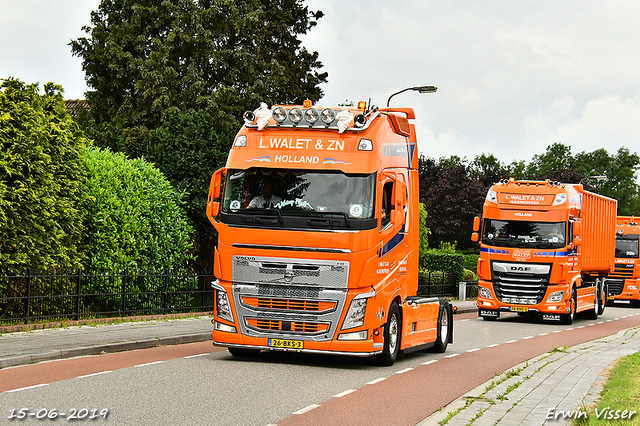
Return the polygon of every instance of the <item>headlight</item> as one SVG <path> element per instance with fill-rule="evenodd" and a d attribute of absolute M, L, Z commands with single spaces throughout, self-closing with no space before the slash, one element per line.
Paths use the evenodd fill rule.
<path fill-rule="evenodd" d="M 366 340 L 368 334 L 367 330 L 363 330 L 363 331 L 339 334 L 338 336 L 338 340 L 356 341 L 357 340 Z"/>
<path fill-rule="evenodd" d="M 343 323 L 342 330 L 350 329 L 356 327 L 364 325 L 364 318 L 365 316 L 368 298 L 374 295 L 374 293 L 366 293 L 368 294 L 359 295 L 354 298 L 351 303 L 346 315 L 345 319 Z"/>
<path fill-rule="evenodd" d="M 233 317 L 228 299 L 227 293 L 224 291 L 218 289 L 216 292 L 217 297 L 216 312 L 219 317 L 233 323 Z"/>
<path fill-rule="evenodd" d="M 551 293 L 548 297 L 546 302 L 549 303 L 555 303 L 559 302 L 563 299 L 564 293 L 564 291 L 558 291 Z"/>
<path fill-rule="evenodd" d="M 488 288 L 483 287 L 479 287 L 479 295 L 484 298 L 489 299 L 493 299 L 491 292 Z"/>

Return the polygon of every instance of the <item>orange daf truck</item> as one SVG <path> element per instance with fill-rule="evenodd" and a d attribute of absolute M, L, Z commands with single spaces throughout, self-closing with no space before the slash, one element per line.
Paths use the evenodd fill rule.
<path fill-rule="evenodd" d="M 594 319 L 604 312 L 607 296 L 606 277 L 613 270 L 617 201 L 585 190 L 578 184 L 567 184 L 547 181 L 517 181 L 510 179 L 494 185 L 489 189 L 483 208 L 483 215 L 474 220 L 472 240 L 480 243 L 480 255 L 478 263 L 478 303 L 479 316 L 486 320 L 496 320 L 502 312 L 515 312 L 521 315 L 540 315 L 543 320 L 556 321 L 571 325 L 576 314 L 584 312 L 587 317 Z"/>
<path fill-rule="evenodd" d="M 218 245 L 215 251 L 215 306 L 213 336 L 214 345 L 227 347 L 233 356 L 253 356 L 262 350 L 289 351 L 372 357 L 381 365 L 392 365 L 399 353 L 420 350 L 444 352 L 453 339 L 452 308 L 446 300 L 418 295 L 419 213 L 418 162 L 413 110 L 409 108 L 380 109 L 361 103 L 357 108 L 337 107 L 314 107 L 308 101 L 302 106 L 261 106 L 258 110 L 244 114 L 245 123 L 236 136 L 225 167 L 212 175 L 206 215 L 218 232 Z"/>
<path fill-rule="evenodd" d="M 614 271 L 610 274 L 607 280 L 609 289 L 608 298 L 610 302 L 628 300 L 633 307 L 640 307 L 640 293 L 639 289 L 640 281 L 639 240 L 640 236 L 640 229 L 637 218 L 626 216 L 618 216 L 616 228 L 615 265 Z"/>

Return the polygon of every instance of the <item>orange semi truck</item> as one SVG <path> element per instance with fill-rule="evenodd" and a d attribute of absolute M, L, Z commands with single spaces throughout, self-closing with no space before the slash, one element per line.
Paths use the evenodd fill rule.
<path fill-rule="evenodd" d="M 413 110 L 409 108 L 380 109 L 360 103 L 358 108 L 314 107 L 307 101 L 303 106 L 261 106 L 257 111 L 244 113 L 245 124 L 236 136 L 225 167 L 215 172 L 212 177 L 206 214 L 218 232 L 218 245 L 215 251 L 215 301 L 213 344 L 226 347 L 233 356 L 253 356 L 264 350 L 275 350 L 374 357 L 380 365 L 392 365 L 399 353 L 426 349 L 443 353 L 453 340 L 452 309 L 446 300 L 418 295 L 418 252 L 419 216 L 418 163 Z"/>
<path fill-rule="evenodd" d="M 615 267 L 614 271 L 610 274 L 607 281 L 609 289 L 608 296 L 610 302 L 628 300 L 635 307 L 640 307 L 640 293 L 639 289 L 640 281 L 639 240 L 640 236 L 640 227 L 636 218 L 627 216 L 618 216 L 616 228 Z"/>
<path fill-rule="evenodd" d="M 606 278 L 613 269 L 615 241 L 614 236 L 618 201 L 583 190 L 582 185 L 542 181 L 515 181 L 513 178 L 494 185 L 489 189 L 483 208 L 483 216 L 474 220 L 472 239 L 480 243 L 480 255 L 478 263 L 478 303 L 479 316 L 486 320 L 496 320 L 502 312 L 516 312 L 520 315 L 541 315 L 542 319 L 572 324 L 576 314 L 582 312 L 594 319 L 603 313 L 607 297 Z"/>

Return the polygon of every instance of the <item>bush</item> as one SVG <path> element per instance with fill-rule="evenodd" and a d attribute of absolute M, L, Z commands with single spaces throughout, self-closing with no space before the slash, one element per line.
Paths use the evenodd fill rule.
<path fill-rule="evenodd" d="M 429 250 L 422 258 L 423 262 L 420 266 L 420 268 L 428 271 L 441 271 L 456 275 L 456 281 L 462 281 L 464 277 L 463 256 L 460 254 L 441 253 L 435 250 Z"/>
<path fill-rule="evenodd" d="M 87 180 L 87 191 L 90 198 L 86 220 L 88 239 L 87 250 L 91 269 L 144 269 L 161 271 L 186 269 L 192 259 L 193 241 L 194 232 L 182 208 L 182 198 L 172 187 L 160 171 L 150 163 L 139 159 L 129 160 L 122 154 L 90 147 L 87 151 L 86 164 L 90 174 Z"/>
<path fill-rule="evenodd" d="M 40 95 L 37 84 L 26 85 L 18 80 L 8 79 L 1 82 L 0 89 L 0 269 L 18 270 L 37 269 L 71 268 L 81 265 L 84 259 L 81 248 L 83 235 L 84 199 L 82 183 L 86 172 L 82 162 L 82 154 L 87 141 L 66 110 L 60 86 L 49 83 L 44 86 L 44 95 Z"/>

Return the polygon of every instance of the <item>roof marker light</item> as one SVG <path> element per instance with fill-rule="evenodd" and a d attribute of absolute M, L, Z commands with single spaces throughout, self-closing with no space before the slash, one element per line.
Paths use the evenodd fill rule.
<path fill-rule="evenodd" d="M 303 115 L 303 113 L 301 109 L 297 107 L 296 107 L 289 109 L 289 119 L 295 124 L 299 123 L 302 119 Z"/>
<path fill-rule="evenodd" d="M 556 195 L 553 204 L 553 206 L 556 206 L 564 203 L 567 199 L 567 194 L 565 193 L 561 193 Z"/>
<path fill-rule="evenodd" d="M 275 121 L 279 124 L 283 123 L 286 119 L 287 115 L 286 110 L 282 107 L 277 107 L 273 109 L 272 115 Z"/>

